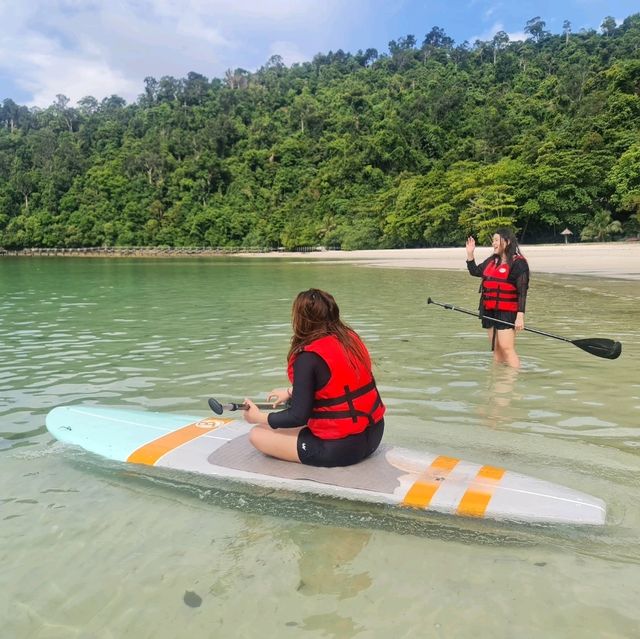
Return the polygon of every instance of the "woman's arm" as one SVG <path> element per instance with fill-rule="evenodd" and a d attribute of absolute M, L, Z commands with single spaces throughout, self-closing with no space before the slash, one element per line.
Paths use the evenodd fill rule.
<path fill-rule="evenodd" d="M 524 318 L 526 307 L 526 301 L 529 283 L 529 269 L 526 260 L 521 259 L 516 261 L 512 270 L 518 298 L 518 311 L 516 316 L 515 325 L 516 331 L 523 330 L 525 325 Z"/>
<path fill-rule="evenodd" d="M 519 259 L 514 262 L 511 271 L 510 278 L 515 286 L 517 291 L 518 301 L 518 312 L 524 314 L 526 309 L 526 302 L 529 283 L 529 268 L 525 259 Z"/>
<path fill-rule="evenodd" d="M 484 270 L 488 264 L 489 260 L 493 259 L 493 256 L 491 256 L 484 261 L 480 265 L 476 264 L 475 260 L 467 260 L 466 264 L 469 272 L 473 276 L 478 277 L 482 277 Z"/>
<path fill-rule="evenodd" d="M 297 427 L 305 425 L 311 414 L 316 385 L 316 370 L 317 360 L 326 366 L 321 358 L 313 353 L 303 352 L 296 359 L 293 366 L 294 378 L 294 383 L 292 388 L 290 405 L 284 410 L 273 412 L 260 411 L 250 399 L 244 399 L 249 408 L 244 411 L 244 417 L 249 423 L 267 425 L 273 428 L 286 428 Z M 270 392 L 268 399 L 274 397 L 274 391 Z M 288 396 L 288 389 L 275 389 L 279 391 L 286 391 Z M 278 392 L 279 399 L 281 392 Z"/>
<path fill-rule="evenodd" d="M 306 424 L 313 410 L 314 397 L 316 390 L 321 388 L 329 381 L 330 373 L 328 366 L 319 355 L 309 352 L 302 352 L 296 359 L 293 366 L 294 381 L 290 407 L 285 410 L 269 413 L 267 424 L 273 428 L 288 428 L 302 426 Z"/>

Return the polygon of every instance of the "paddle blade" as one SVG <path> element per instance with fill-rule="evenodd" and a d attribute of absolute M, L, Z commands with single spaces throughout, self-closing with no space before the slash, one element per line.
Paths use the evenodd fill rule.
<path fill-rule="evenodd" d="M 579 348 L 587 352 L 596 356 L 608 359 L 615 359 L 620 356 L 622 349 L 621 343 L 610 339 L 602 338 L 593 338 L 589 339 L 584 339 L 572 340 L 572 343 Z"/>
<path fill-rule="evenodd" d="M 222 415 L 223 411 L 223 406 L 214 398 L 209 398 L 208 401 L 209 406 L 214 413 L 218 415 Z"/>

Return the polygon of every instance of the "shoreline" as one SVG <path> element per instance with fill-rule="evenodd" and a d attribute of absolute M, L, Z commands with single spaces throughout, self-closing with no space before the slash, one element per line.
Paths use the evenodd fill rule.
<path fill-rule="evenodd" d="M 522 253 L 527 258 L 532 272 L 555 274 L 580 275 L 629 280 L 640 280 L 640 242 L 611 243 L 550 244 L 521 246 Z M 242 254 L 246 258 L 266 258 L 270 257 L 348 263 L 374 267 L 456 270 L 466 270 L 466 256 L 464 247 L 448 248 L 398 249 L 388 249 L 353 251 L 321 251 L 310 253 Z M 491 247 L 477 247 L 475 253 L 478 264 L 492 253 Z"/>
<path fill-rule="evenodd" d="M 20 253 L 4 253 L 0 257 L 30 257 L 121 258 L 159 258 L 164 259 L 225 257 L 252 259 L 258 258 L 347 263 L 370 267 L 457 270 L 465 270 L 465 247 L 361 250 L 356 251 L 324 250 L 304 252 L 253 252 L 246 250 L 195 249 L 191 248 L 178 249 L 128 248 L 103 250 L 83 249 L 42 249 Z M 628 280 L 640 280 L 640 242 L 609 242 L 599 243 L 525 245 L 520 247 L 533 272 L 556 274 L 577 275 Z M 475 253 L 477 263 L 483 260 L 491 254 L 491 247 L 477 247 Z"/>

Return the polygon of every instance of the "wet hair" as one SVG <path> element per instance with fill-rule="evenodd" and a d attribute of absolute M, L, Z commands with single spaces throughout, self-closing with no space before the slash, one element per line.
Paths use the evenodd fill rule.
<path fill-rule="evenodd" d="M 500 227 L 494 233 L 499 235 L 507 244 L 505 251 L 506 258 L 508 264 L 511 264 L 515 256 L 518 255 L 524 257 L 521 252 L 517 239 L 513 230 L 506 227 Z"/>
<path fill-rule="evenodd" d="M 344 347 L 350 359 L 367 363 L 369 358 L 354 330 L 341 321 L 338 305 L 332 295 L 319 289 L 312 288 L 298 294 L 293 304 L 292 311 L 292 320 L 293 334 L 287 360 L 302 351 L 305 346 L 318 339 L 331 335 L 335 336 Z"/>

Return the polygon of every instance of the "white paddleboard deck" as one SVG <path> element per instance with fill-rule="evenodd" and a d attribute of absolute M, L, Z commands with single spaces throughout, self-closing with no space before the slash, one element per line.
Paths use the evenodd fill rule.
<path fill-rule="evenodd" d="M 112 460 L 202 474 L 268 487 L 333 496 L 356 501 L 377 503 L 462 516 L 528 522 L 603 525 L 606 518 L 606 506 L 602 500 L 579 491 L 500 468 L 427 452 L 418 452 L 384 444 L 368 459 L 356 465 L 342 468 L 318 468 L 272 459 L 254 449 L 247 439 L 251 426 L 241 419 L 167 414 L 87 406 L 70 406 L 54 408 L 46 417 L 47 428 L 56 439 Z"/>

